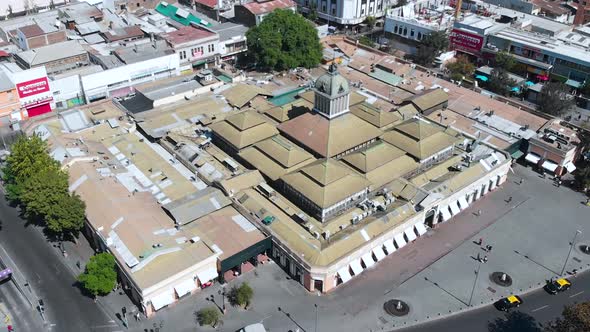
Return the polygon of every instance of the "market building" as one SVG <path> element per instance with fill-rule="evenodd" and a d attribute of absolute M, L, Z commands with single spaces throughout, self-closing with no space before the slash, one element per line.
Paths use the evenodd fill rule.
<path fill-rule="evenodd" d="M 539 130 L 538 134 L 529 140 L 529 148 L 524 160 L 547 173 L 559 176 L 574 172 L 576 168 L 574 164 L 578 159 L 580 151 L 580 140 L 577 130 L 558 119 L 554 119 L 549 121 Z"/>

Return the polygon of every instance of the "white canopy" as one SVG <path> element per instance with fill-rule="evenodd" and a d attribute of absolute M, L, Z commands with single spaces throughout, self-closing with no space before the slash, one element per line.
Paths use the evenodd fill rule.
<path fill-rule="evenodd" d="M 354 260 L 350 263 L 351 270 L 352 269 L 355 276 L 357 276 L 361 274 L 363 270 L 362 265 L 361 267 L 360 260 L 358 259 Z"/>
<path fill-rule="evenodd" d="M 415 227 L 417 231 L 420 236 L 424 235 L 427 231 L 424 224 L 422 222 L 415 224 Z"/>
<path fill-rule="evenodd" d="M 456 201 L 454 201 L 450 203 L 449 206 L 451 210 L 451 212 L 453 216 L 458 214 L 460 211 L 459 207 L 458 206 Z"/>
<path fill-rule="evenodd" d="M 536 164 L 540 161 L 541 157 L 536 154 L 532 153 L 528 153 L 525 157 L 525 161 L 526 160 L 532 163 Z"/>
<path fill-rule="evenodd" d="M 373 252 L 378 262 L 379 261 L 380 261 L 386 257 L 386 256 L 383 250 L 382 246 L 374 248 L 373 247 Z"/>
<path fill-rule="evenodd" d="M 345 283 L 351 279 L 352 278 L 349 272 L 349 267 L 348 265 L 342 268 L 343 269 L 338 270 L 337 274 L 338 274 L 343 283 Z"/>
<path fill-rule="evenodd" d="M 369 268 L 375 264 L 375 263 L 372 257 L 371 253 L 367 253 L 363 255 L 362 256 L 361 258 L 367 268 Z"/>
<path fill-rule="evenodd" d="M 175 300 L 174 293 L 171 289 L 167 291 L 162 293 L 152 298 L 150 301 L 152 305 L 156 311 L 174 302 Z"/>
<path fill-rule="evenodd" d="M 463 196 L 462 196 L 458 199 L 459 205 L 460 203 L 460 208 L 463 210 L 467 208 L 469 204 L 467 202 L 466 198 Z"/>
<path fill-rule="evenodd" d="M 391 254 L 396 251 L 396 249 L 394 245 L 393 239 L 389 239 L 384 243 L 385 249 L 386 249 L 388 254 Z"/>
<path fill-rule="evenodd" d="M 216 278 L 217 278 L 218 274 L 216 268 L 214 267 L 208 267 L 207 269 L 197 272 L 197 277 L 202 285 L 203 284 L 204 284 Z"/>
<path fill-rule="evenodd" d="M 406 244 L 406 242 L 404 238 L 403 239 L 403 234 L 397 234 L 394 236 L 394 240 L 397 245 L 398 248 L 401 248 L 405 246 Z"/>
<path fill-rule="evenodd" d="M 568 162 L 564 165 L 568 172 L 571 173 L 576 170 L 576 166 L 571 162 Z"/>
<path fill-rule="evenodd" d="M 406 228 L 404 232 L 409 242 L 410 242 L 414 241 L 417 237 L 415 233 L 414 232 L 414 227 L 410 227 L 412 228 Z"/>
<path fill-rule="evenodd" d="M 545 160 L 542 165 L 543 168 L 551 172 L 554 172 L 558 166 L 557 164 L 549 160 Z"/>
<path fill-rule="evenodd" d="M 451 219 L 452 215 L 450 214 L 448 206 L 447 207 L 443 207 L 440 209 L 441 215 L 442 213 L 443 222 L 445 222 Z"/>
<path fill-rule="evenodd" d="M 181 282 L 174 286 L 174 288 L 178 297 L 181 297 L 185 295 L 190 293 L 197 288 L 195 281 L 191 278 Z"/>

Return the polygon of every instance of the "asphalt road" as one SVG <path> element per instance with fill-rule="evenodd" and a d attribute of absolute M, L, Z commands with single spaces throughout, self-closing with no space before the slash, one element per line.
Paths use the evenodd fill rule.
<path fill-rule="evenodd" d="M 545 323 L 559 316 L 565 306 L 580 302 L 590 301 L 590 273 L 587 272 L 568 279 L 572 280 L 572 287 L 565 292 L 555 295 L 550 295 L 541 289 L 527 294 L 523 296 L 523 304 L 517 310 L 531 316 L 539 323 Z M 491 305 L 482 308 L 446 318 L 400 330 L 404 332 L 443 332 L 447 331 L 452 332 L 460 331 L 485 332 L 489 332 L 488 323 L 500 318 L 504 318 L 505 314 L 497 310 Z M 505 332 L 512 332 L 517 330 L 511 330 Z"/>
<path fill-rule="evenodd" d="M 43 299 L 46 309 L 47 321 L 44 328 L 54 331 L 75 332 L 85 331 L 100 332 L 117 330 L 117 326 L 101 309 L 93 300 L 81 294 L 79 290 L 75 285 L 75 277 L 62 260 L 61 253 L 49 244 L 38 228 L 34 226 L 25 226 L 26 222 L 18 216 L 18 211 L 7 204 L 3 194 L 0 190 L 0 243 L 25 277 L 27 278 L 34 293 Z M 26 308 L 14 302 L 9 310 L 13 312 L 23 312 L 30 311 L 30 305 Z M 4 285 L 0 290 L 5 298 L 12 296 Z M 17 331 L 29 331 L 26 327 L 18 329 L 18 325 L 14 324 Z"/>

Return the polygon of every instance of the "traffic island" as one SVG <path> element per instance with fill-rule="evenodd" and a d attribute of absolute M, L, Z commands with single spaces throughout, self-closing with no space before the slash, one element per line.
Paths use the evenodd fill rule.
<path fill-rule="evenodd" d="M 409 305 L 403 301 L 395 299 L 388 301 L 384 303 L 384 309 L 389 315 L 394 316 L 400 317 L 402 316 L 406 316 L 410 311 Z"/>
<path fill-rule="evenodd" d="M 506 273 L 502 272 L 493 272 L 490 276 L 490 280 L 496 284 L 503 287 L 508 287 L 512 285 L 513 281 L 511 277 L 511 276 Z"/>
<path fill-rule="evenodd" d="M 583 244 L 579 246 L 579 250 L 583 253 L 589 255 L 590 255 L 590 245 L 586 244 Z"/>

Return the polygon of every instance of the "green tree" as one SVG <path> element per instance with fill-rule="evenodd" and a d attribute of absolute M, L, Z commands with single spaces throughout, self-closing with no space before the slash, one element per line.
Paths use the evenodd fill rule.
<path fill-rule="evenodd" d="M 461 55 L 457 57 L 456 61 L 451 63 L 447 64 L 447 68 L 451 73 L 451 78 L 456 81 L 461 81 L 465 77 L 472 76 L 475 70 L 475 66 L 469 60 L 466 56 Z"/>
<path fill-rule="evenodd" d="M 421 44 L 418 48 L 415 56 L 414 57 L 414 61 L 421 65 L 426 66 L 431 66 L 435 58 L 447 49 L 449 45 L 449 41 L 446 32 L 442 31 L 436 31 L 427 35 L 422 39 Z"/>
<path fill-rule="evenodd" d="M 248 306 L 253 298 L 253 290 L 248 283 L 244 282 L 239 287 L 235 286 L 231 289 L 228 295 L 228 298 L 232 304 L 242 306 Z"/>
<path fill-rule="evenodd" d="M 209 325 L 213 327 L 215 327 L 220 321 L 220 312 L 217 308 L 213 307 L 208 307 L 200 310 L 196 313 L 198 322 L 201 326 L 205 325 Z"/>
<path fill-rule="evenodd" d="M 516 62 L 514 56 L 513 57 L 510 53 L 503 51 L 499 51 L 495 56 L 495 62 L 497 67 L 509 71 L 515 66 Z"/>
<path fill-rule="evenodd" d="M 501 95 L 506 96 L 510 93 L 511 87 L 517 83 L 512 79 L 510 78 L 507 71 L 501 68 L 494 68 L 491 73 L 490 78 L 486 85 L 489 90 L 493 92 Z"/>
<path fill-rule="evenodd" d="M 20 202 L 20 197 L 23 191 L 23 185 L 25 181 L 33 175 L 47 169 L 59 170 L 59 163 L 50 157 L 48 150 L 47 143 L 41 139 L 38 135 L 27 137 L 23 135 L 18 138 L 11 148 L 11 153 L 7 159 L 5 168 L 3 169 L 4 179 L 6 183 L 7 195 L 10 200 L 17 203 Z"/>
<path fill-rule="evenodd" d="M 33 174 L 23 181 L 22 188 L 24 189 L 20 196 L 20 199 L 25 208 L 25 213 L 26 217 L 34 219 L 42 218 L 49 213 L 55 208 L 59 201 L 63 199 L 63 196 L 68 194 L 68 174 L 60 170 L 50 169 L 43 169 L 38 172 Z"/>
<path fill-rule="evenodd" d="M 69 193 L 60 197 L 55 207 L 49 213 L 45 215 L 45 220 L 47 228 L 52 232 L 58 234 L 63 237 L 64 234 L 70 234 L 75 237 L 77 237 L 84 224 L 85 218 L 85 211 L 86 205 L 77 194 L 70 195 Z"/>
<path fill-rule="evenodd" d="M 373 30 L 374 26 L 375 27 L 377 19 L 373 16 L 367 16 L 364 23 L 368 26 L 370 30 Z"/>
<path fill-rule="evenodd" d="M 396 4 L 395 3 L 394 8 L 405 6 L 408 2 L 407 0 L 398 0 Z"/>
<path fill-rule="evenodd" d="M 317 4 L 314 2 L 312 2 L 310 6 L 309 13 L 308 11 L 307 17 L 310 21 L 314 22 L 318 19 Z"/>
<path fill-rule="evenodd" d="M 556 116 L 561 116 L 571 109 L 575 103 L 574 97 L 569 94 L 569 88 L 564 83 L 558 82 L 549 82 L 544 85 L 538 97 L 540 111 Z"/>
<path fill-rule="evenodd" d="M 105 252 L 103 253 L 99 253 L 91 257 L 89 261 L 86 265 L 85 272 L 78 276 L 78 280 L 87 291 L 95 297 L 98 295 L 105 295 L 111 292 L 117 281 L 116 263 L 113 255 L 109 253 Z"/>
<path fill-rule="evenodd" d="M 374 42 L 369 37 L 365 36 L 361 36 L 358 40 L 360 44 L 370 47 L 374 47 Z"/>
<path fill-rule="evenodd" d="M 246 35 L 247 37 L 250 60 L 254 62 L 259 68 L 281 70 L 291 69 L 297 67 L 303 67 L 310 68 L 318 65 L 322 57 L 322 48 L 316 30 L 311 23 L 300 15 L 289 10 L 275 10 L 266 17 L 262 23 L 258 26 L 250 28 Z"/>
<path fill-rule="evenodd" d="M 585 167 L 578 168 L 574 174 L 574 178 L 575 180 L 574 182 L 576 187 L 581 190 L 585 190 L 590 189 L 590 166 L 586 165 Z"/>
<path fill-rule="evenodd" d="M 562 316 L 549 323 L 545 329 L 545 332 L 573 332 L 590 331 L 590 302 L 585 302 L 565 307 L 562 313 Z"/>

